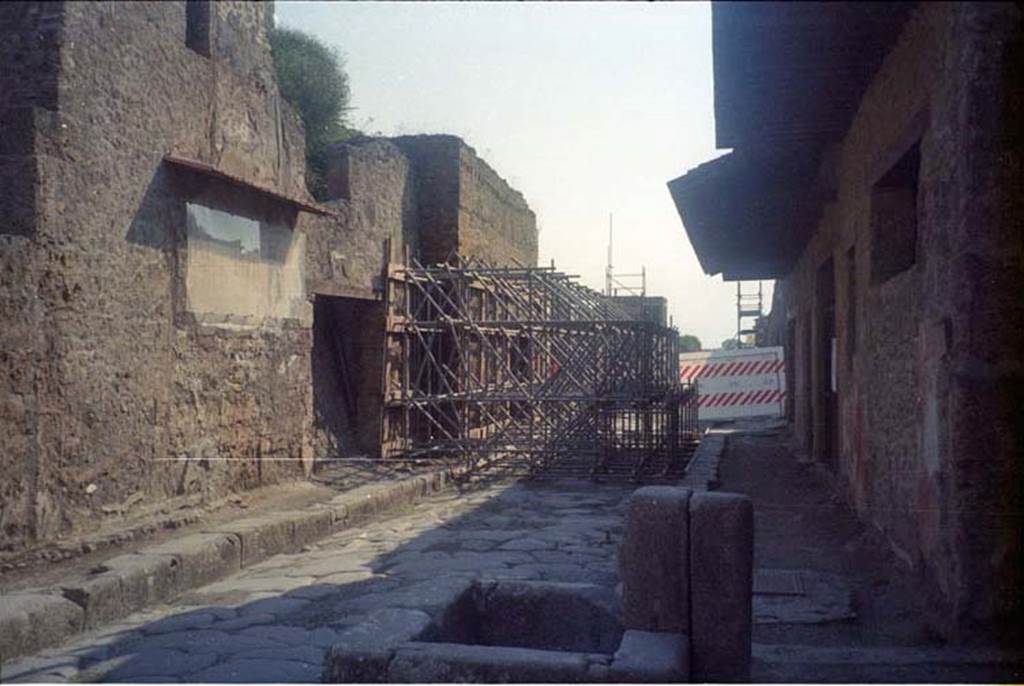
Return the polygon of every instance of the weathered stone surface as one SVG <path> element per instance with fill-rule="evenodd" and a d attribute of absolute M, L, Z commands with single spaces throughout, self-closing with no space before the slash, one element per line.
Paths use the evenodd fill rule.
<path fill-rule="evenodd" d="M 62 596 L 30 593 L 0 594 L 0 648 L 5 659 L 27 654 L 53 645 L 82 630 L 84 623 L 84 611 L 80 606 Z"/>
<path fill-rule="evenodd" d="M 282 643 L 264 638 L 234 634 L 211 628 L 166 633 L 123 642 L 118 648 L 118 654 L 127 654 L 158 649 L 167 649 L 180 650 L 191 653 L 210 653 L 228 655 L 247 650 L 272 649 L 280 647 Z"/>
<path fill-rule="evenodd" d="M 689 681 L 689 662 L 688 658 L 689 640 L 685 634 L 678 634 L 629 630 L 623 635 L 621 643 L 615 653 L 609 671 L 609 675 L 613 681 L 627 683 L 677 683 Z"/>
<path fill-rule="evenodd" d="M 80 583 L 72 586 L 61 587 L 65 597 L 82 607 L 84 611 L 84 627 L 93 628 L 124 616 L 129 612 L 123 601 L 121 581 L 116 573 L 106 572 L 91 577 Z"/>
<path fill-rule="evenodd" d="M 149 555 L 162 555 L 171 556 L 178 560 L 181 570 L 181 583 L 184 588 L 193 588 L 209 583 L 241 568 L 241 545 L 235 534 L 200 533 L 185 536 L 165 543 L 147 548 L 144 552 Z"/>
<path fill-rule="evenodd" d="M 331 510 L 310 508 L 306 510 L 289 513 L 277 513 L 276 516 L 280 516 L 290 523 L 292 527 L 292 538 L 293 550 L 299 550 L 304 546 L 319 540 L 329 535 L 332 531 L 334 520 L 334 514 Z"/>
<path fill-rule="evenodd" d="M 239 538 L 241 545 L 241 566 L 247 567 L 279 553 L 298 550 L 293 541 L 293 522 L 274 515 L 247 518 L 233 522 L 228 526 L 210 530 L 209 533 L 226 533 L 233 534 Z"/>
<path fill-rule="evenodd" d="M 62 649 L 72 661 L 81 659 L 86 667 L 115 657 L 170 650 L 193 655 L 215 656 L 221 661 L 245 658 L 306 662 L 314 658 L 314 651 L 336 643 L 342 632 L 366 622 L 373 611 L 385 609 L 406 609 L 425 614 L 443 627 L 458 619 L 454 604 L 481 574 L 522 576 L 524 571 L 505 567 L 513 562 L 533 559 L 533 553 L 522 551 L 493 551 L 485 553 L 464 549 L 458 525 L 479 526 L 476 510 L 454 511 L 446 504 L 451 498 L 418 506 L 416 515 L 367 523 L 357 532 L 341 533 L 324 540 L 313 550 L 297 554 L 281 554 L 200 588 L 179 599 L 176 608 L 158 607 L 132 615 L 117 625 L 85 635 L 75 643 Z M 413 565 L 421 555 L 408 544 L 426 537 L 443 549 L 422 555 L 442 570 L 429 578 L 373 576 L 368 565 L 389 555 Z M 533 522 L 557 520 L 557 507 L 547 507 L 541 493 L 532 495 L 532 511 L 512 517 L 519 533 Z M 596 543 L 572 553 L 571 557 L 610 564 L 614 546 Z M 330 583 L 315 583 L 312 577 L 286 575 L 306 566 L 346 569 L 328 576 Z M 618 508 L 626 491 L 610 488 L 598 511 Z M 436 528 L 422 535 L 410 528 L 408 519 L 428 518 Z M 125 558 L 153 559 L 165 564 L 178 561 L 174 554 L 129 555 Z M 500 490 L 477 502 L 495 511 L 505 511 L 500 502 L 493 502 Z M 591 679 L 601 678 L 608 666 L 595 662 L 588 667 Z M 163 678 L 195 680 L 192 675 L 173 674 Z M 293 583 L 309 584 L 283 592 L 279 591 Z M 69 665 L 58 676 L 75 677 Z M 555 613 L 570 606 L 555 603 Z M 140 675 L 139 681 L 159 678 Z M 584 568 L 572 564 L 573 572 Z"/>
<path fill-rule="evenodd" d="M 396 650 L 387 672 L 388 680 L 396 682 L 447 683 L 576 683 L 590 680 L 588 669 L 591 663 L 586 655 L 577 653 L 539 650 L 523 648 L 437 643 L 421 643 L 411 642 L 403 645 Z"/>
<path fill-rule="evenodd" d="M 123 617 L 148 605 L 169 600 L 180 591 L 182 579 L 182 566 L 179 558 L 150 554 L 131 554 L 115 557 L 105 562 L 101 568 L 107 571 L 88 577 L 80 583 L 71 583 L 62 587 L 64 595 L 84 608 L 86 628 L 93 628 Z"/>
<path fill-rule="evenodd" d="M 145 625 L 140 629 L 147 634 L 156 634 L 202 628 L 206 627 L 214 623 L 218 618 L 212 613 L 201 609 L 173 615 Z"/>
<path fill-rule="evenodd" d="M 307 606 L 311 601 L 299 598 L 271 597 L 249 603 L 239 609 L 239 615 L 242 617 L 263 614 L 271 614 L 278 618 L 282 617 L 301 610 Z"/>
<path fill-rule="evenodd" d="M 233 659 L 193 674 L 191 678 L 200 683 L 283 683 L 287 682 L 304 683 L 312 683 L 318 681 L 320 671 L 318 666 L 302 661 L 290 661 L 270 659 Z"/>
<path fill-rule="evenodd" d="M 395 647 L 422 634 L 431 623 L 430 615 L 417 610 L 389 609 L 372 613 L 367 620 L 342 632 L 324 657 L 322 672 L 322 683 L 374 682 L 386 680 L 388 664 L 393 655 Z"/>
<path fill-rule="evenodd" d="M 308 630 L 298 627 L 275 624 L 271 626 L 262 625 L 249 627 L 238 632 L 238 635 L 249 636 L 277 641 L 287 645 L 299 645 L 308 642 L 310 638 L 310 633 Z"/>
<path fill-rule="evenodd" d="M 611 653 L 619 643 L 622 628 L 617 618 L 619 605 L 611 589 L 587 584 L 520 581 L 478 582 L 472 593 L 475 605 L 472 620 L 465 620 L 473 625 L 476 643 L 592 653 Z"/>
<path fill-rule="evenodd" d="M 753 513 L 751 502 L 746 496 L 723 493 L 697 493 L 690 499 L 690 603 L 691 677 L 697 681 L 749 681 L 750 659 L 752 629 Z"/>
<path fill-rule="evenodd" d="M 551 540 L 547 540 L 527 537 L 514 539 L 500 545 L 499 550 L 520 551 L 530 551 L 553 550 L 556 544 Z"/>
<path fill-rule="evenodd" d="M 307 663 L 314 666 L 320 671 L 327 648 L 305 645 L 289 645 L 277 648 L 265 648 L 239 652 L 231 657 L 242 659 L 260 659 L 282 661 L 295 661 Z"/>
<path fill-rule="evenodd" d="M 122 598 L 125 608 L 130 611 L 138 610 L 150 605 L 171 600 L 183 589 L 183 579 L 182 568 L 178 560 L 161 555 L 142 553 L 123 555 L 106 560 L 102 566 L 119 576 L 122 589 Z"/>
<path fill-rule="evenodd" d="M 191 654 L 169 649 L 154 649 L 119 656 L 103 663 L 90 667 L 88 671 L 89 678 L 106 681 L 134 681 L 141 677 L 163 677 L 171 679 L 178 675 L 186 675 L 208 667 L 217 661 L 216 654 Z"/>
<path fill-rule="evenodd" d="M 640 488 L 630 496 L 624 535 L 618 554 L 619 571 L 622 582 L 623 621 L 627 629 L 676 633 L 686 633 L 689 625 L 690 590 L 689 571 L 691 564 L 688 538 L 690 527 L 689 505 L 691 494 L 690 490 L 661 486 Z"/>
<path fill-rule="evenodd" d="M 3 677 L 6 682 L 39 683 L 47 683 L 53 681 L 65 681 L 77 675 L 79 659 L 73 655 L 59 655 L 57 656 L 29 656 L 5 661 L 2 666 Z"/>
<path fill-rule="evenodd" d="M 753 599 L 753 620 L 755 624 L 810 624 L 853 620 L 856 616 L 852 603 L 852 595 L 849 587 L 841 576 L 804 569 L 789 571 L 800 579 L 799 593 L 764 593 L 759 591 L 755 583 Z"/>

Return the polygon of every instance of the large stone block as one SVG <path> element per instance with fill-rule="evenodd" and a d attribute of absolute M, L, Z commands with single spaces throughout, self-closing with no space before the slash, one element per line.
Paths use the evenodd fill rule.
<path fill-rule="evenodd" d="M 625 632 L 609 669 L 609 676 L 612 681 L 626 683 L 675 683 L 689 681 L 689 643 L 688 636 L 680 634 L 629 630 Z"/>
<path fill-rule="evenodd" d="M 752 619 L 753 506 L 747 496 L 725 493 L 699 493 L 690 499 L 690 649 L 691 679 L 695 681 L 727 682 L 748 681 L 750 672 Z"/>
<path fill-rule="evenodd" d="M 67 599 L 57 595 L 30 593 L 0 594 L 0 652 L 5 660 L 16 656 L 28 654 L 58 644 L 68 637 L 81 631 L 84 623 L 84 612 L 82 607 Z"/>
<path fill-rule="evenodd" d="M 324 538 L 331 534 L 333 525 L 334 513 L 329 509 L 310 508 L 305 510 L 292 513 L 281 513 L 281 516 L 289 520 L 292 526 L 292 542 L 295 550 Z"/>
<path fill-rule="evenodd" d="M 276 554 L 289 551 L 295 548 L 293 544 L 293 524 L 290 520 L 274 515 L 252 517 L 233 522 L 208 533 L 232 534 L 238 537 L 240 544 L 241 567 L 249 566 Z"/>
<path fill-rule="evenodd" d="M 574 683 L 592 681 L 589 656 L 579 653 L 539 650 L 523 648 L 458 644 L 410 642 L 398 648 L 388 668 L 388 681 L 398 683 Z"/>
<path fill-rule="evenodd" d="M 166 556 L 139 553 L 118 556 L 104 562 L 103 566 L 120 578 L 122 602 L 127 612 L 133 612 L 152 604 L 169 601 L 182 591 L 182 577 L 180 564 L 176 558 L 170 558 Z"/>
<path fill-rule="evenodd" d="M 128 611 L 123 602 L 120 577 L 117 573 L 105 572 L 88 578 L 82 582 L 65 586 L 61 589 L 65 597 L 81 607 L 84 612 L 84 626 L 91 629 L 127 615 Z"/>
<path fill-rule="evenodd" d="M 373 612 L 367 620 L 343 632 L 325 655 L 321 678 L 322 683 L 384 682 L 388 680 L 388 666 L 398 645 L 417 637 L 426 631 L 431 622 L 430 616 L 420 610 L 406 609 L 385 609 Z"/>
<path fill-rule="evenodd" d="M 241 545 L 238 537 L 233 534 L 209 533 L 199 533 L 190 535 L 145 549 L 145 554 L 173 556 L 181 566 L 182 587 L 189 589 L 207 584 L 241 568 Z"/>
<path fill-rule="evenodd" d="M 689 628 L 689 506 L 691 492 L 686 489 L 663 486 L 652 486 L 639 489 L 631 496 L 626 517 L 625 529 L 618 560 L 622 589 L 623 623 L 627 629 L 676 633 L 687 633 Z"/>

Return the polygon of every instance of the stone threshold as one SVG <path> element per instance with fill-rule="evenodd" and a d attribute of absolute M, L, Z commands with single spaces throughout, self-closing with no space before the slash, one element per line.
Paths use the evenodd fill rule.
<path fill-rule="evenodd" d="M 67 580 L 56 587 L 29 589 L 0 594 L 0 658 L 4 661 L 59 645 L 73 635 L 100 627 L 152 605 L 170 602 L 184 592 L 203 586 L 280 553 L 293 553 L 314 542 L 345 529 L 353 528 L 372 518 L 412 504 L 447 487 L 449 475 L 445 469 L 394 481 L 365 485 L 301 509 L 281 511 L 245 517 L 106 560 L 86 576 Z"/>

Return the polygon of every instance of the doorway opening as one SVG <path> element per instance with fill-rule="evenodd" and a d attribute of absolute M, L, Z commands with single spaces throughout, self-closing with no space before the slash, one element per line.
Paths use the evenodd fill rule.
<path fill-rule="evenodd" d="M 381 301 L 316 294 L 314 304 L 312 369 L 313 387 L 314 428 L 319 444 L 318 456 L 321 460 L 346 457 L 379 457 L 380 434 L 382 348 L 384 332 L 383 307 Z"/>
<path fill-rule="evenodd" d="M 818 268 L 816 290 L 818 302 L 818 320 L 819 324 L 818 353 L 819 380 L 817 398 L 820 415 L 819 425 L 821 432 L 818 437 L 817 446 L 818 460 L 830 469 L 835 470 L 838 451 L 838 417 L 837 366 L 836 362 L 837 344 L 835 318 L 834 260 L 830 258 Z"/>

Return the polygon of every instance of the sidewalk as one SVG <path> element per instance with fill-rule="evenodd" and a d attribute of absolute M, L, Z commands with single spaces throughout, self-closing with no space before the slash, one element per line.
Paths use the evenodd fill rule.
<path fill-rule="evenodd" d="M 623 484 L 596 485 L 589 482 L 495 483 L 476 489 L 435 495 L 354 528 L 336 533 L 296 554 L 279 554 L 174 598 L 174 602 L 133 613 L 118 622 L 85 632 L 58 647 L 2 664 L 4 681 L 148 682 L 225 683 L 278 682 L 319 683 L 325 651 L 345 632 L 369 620 L 402 631 L 412 619 L 430 617 L 442 621 L 471 578 L 585 582 L 612 589 L 617 581 L 615 554 L 621 535 L 623 510 L 632 488 Z"/>
<path fill-rule="evenodd" d="M 97 630 L 131 614 L 162 603 L 172 603 L 186 593 L 282 553 L 294 553 L 334 533 L 356 527 L 378 515 L 408 507 L 427 496 L 443 491 L 448 483 L 443 470 L 359 486 L 331 496 L 332 490 L 321 488 L 302 500 L 291 499 L 291 508 L 257 511 L 233 518 L 217 517 L 201 522 L 175 535 L 169 533 L 85 563 L 70 564 L 39 572 L 32 587 L 24 577 L 0 592 L 0 655 L 4 661 L 59 645 L 81 633 Z"/>
<path fill-rule="evenodd" d="M 889 552 L 886 544 L 860 523 L 811 464 L 799 462 L 790 447 L 789 429 L 775 421 L 749 421 L 716 429 L 725 434 L 726 445 L 719 469 L 720 490 L 748 494 L 755 506 L 755 583 L 752 681 L 761 682 L 1019 682 L 1024 676 L 1022 654 L 1008 655 L 992 646 L 953 647 L 943 645 L 927 631 L 913 573 Z"/>

